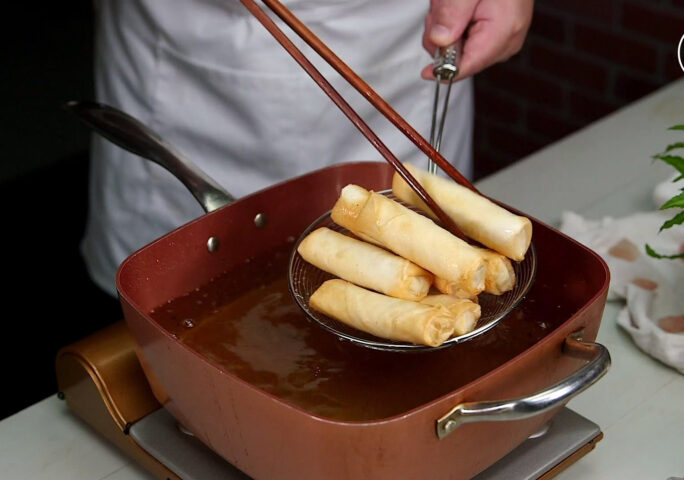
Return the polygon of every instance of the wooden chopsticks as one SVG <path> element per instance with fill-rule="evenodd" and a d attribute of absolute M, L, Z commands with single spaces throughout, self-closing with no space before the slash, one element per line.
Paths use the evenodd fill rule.
<path fill-rule="evenodd" d="M 356 112 L 274 22 L 253 0 L 240 0 L 243 4 L 312 78 L 318 85 L 372 144 L 437 216 L 444 226 L 453 233 L 463 239 L 467 238 L 423 188 Z M 477 191 L 471 183 L 394 110 L 364 81 L 288 10 L 277 0 L 262 0 L 266 5 L 289 26 L 328 63 L 408 138 L 454 180 L 472 190 Z"/>

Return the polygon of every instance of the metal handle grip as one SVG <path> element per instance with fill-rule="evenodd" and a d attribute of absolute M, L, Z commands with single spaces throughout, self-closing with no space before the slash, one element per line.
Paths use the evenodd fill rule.
<path fill-rule="evenodd" d="M 436 50 L 433 65 L 433 74 L 438 81 L 451 81 L 458 75 L 462 52 L 462 39 L 458 39 L 455 43 L 445 47 L 438 47 Z"/>
<path fill-rule="evenodd" d="M 201 205 L 206 212 L 210 212 L 222 206 L 232 202 L 236 199 L 198 167 L 167 143 L 155 132 L 133 117 L 119 110 L 107 105 L 95 102 L 86 101 L 82 102 L 72 101 L 64 105 L 65 109 L 74 114 L 87 125 L 107 139 L 130 152 L 152 161 L 165 168 L 184 184 Z"/>
<path fill-rule="evenodd" d="M 435 52 L 435 56 L 433 66 L 433 73 L 435 77 L 435 91 L 433 105 L 430 135 L 430 143 L 438 153 L 441 148 L 442 135 L 445 123 L 450 93 L 453 80 L 458 75 L 461 56 L 462 42 L 460 38 L 457 42 L 446 47 L 438 47 Z M 446 95 L 442 101 L 441 115 L 438 121 L 438 114 L 440 99 L 440 84 L 445 81 L 447 85 Z M 437 174 L 437 165 L 433 162 L 431 158 L 428 158 L 428 171 L 432 174 Z"/>
<path fill-rule="evenodd" d="M 465 423 L 489 421 L 506 421 L 523 419 L 538 415 L 560 406 L 595 383 L 608 371 L 611 362 L 608 350 L 602 344 L 582 342 L 582 330 L 567 337 L 563 345 L 563 353 L 577 358 L 592 359 L 589 363 L 567 378 L 545 390 L 525 397 L 500 401 L 462 403 L 458 405 L 445 415 L 437 420 L 437 435 L 441 440 Z"/>

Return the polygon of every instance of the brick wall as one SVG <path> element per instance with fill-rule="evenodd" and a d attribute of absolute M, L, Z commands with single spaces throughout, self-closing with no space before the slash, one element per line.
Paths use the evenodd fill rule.
<path fill-rule="evenodd" d="M 495 66 L 475 77 L 476 116 L 475 121 L 475 177 L 479 178 L 506 166 L 550 143 L 684 75 L 678 64 L 676 51 L 679 40 L 684 33 L 684 0 L 536 0 L 532 27 L 522 51 L 508 62 Z"/>

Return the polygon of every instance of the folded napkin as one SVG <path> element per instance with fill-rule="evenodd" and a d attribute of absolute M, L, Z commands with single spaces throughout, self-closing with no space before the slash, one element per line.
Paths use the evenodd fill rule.
<path fill-rule="evenodd" d="M 662 211 L 641 212 L 619 219 L 608 217 L 598 220 L 586 219 L 572 212 L 563 213 L 560 230 L 601 255 L 610 268 L 611 276 L 609 299 L 624 299 L 625 306 L 618 315 L 617 323 L 631 335 L 634 341 L 642 350 L 684 374 L 684 264 L 682 260 L 655 259 L 645 254 L 645 243 L 649 244 L 656 252 L 669 255 L 684 251 L 684 226 L 675 226 L 658 233 L 662 223 L 677 213 L 676 208 Z M 684 180 L 674 183 L 673 177 L 658 185 L 653 192 L 654 207 L 657 208 L 683 188 Z"/>

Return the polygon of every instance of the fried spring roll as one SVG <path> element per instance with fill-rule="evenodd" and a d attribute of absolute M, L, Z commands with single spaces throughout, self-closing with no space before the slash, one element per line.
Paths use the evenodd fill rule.
<path fill-rule="evenodd" d="M 500 295 L 511 290 L 515 286 L 516 278 L 514 270 L 510 260 L 505 256 L 497 252 L 487 249 L 479 249 L 486 263 L 485 286 L 485 292 L 496 295 Z"/>
<path fill-rule="evenodd" d="M 380 194 L 368 191 L 356 185 L 347 185 L 333 208 L 331 216 L 334 222 L 346 228 L 362 239 L 379 244 L 449 282 L 457 283 L 462 290 L 472 296 L 484 291 L 485 262 L 478 250 L 439 226 L 429 219 Z"/>
<path fill-rule="evenodd" d="M 515 286 L 516 278 L 513 267 L 509 259 L 503 255 L 488 249 L 478 249 L 486 262 L 485 283 L 484 291 L 491 294 L 500 295 L 510 290 Z M 442 278 L 435 278 L 434 283 L 435 287 L 442 293 L 460 298 L 467 298 L 472 297 L 465 290 L 464 292 L 458 283 L 450 282 Z"/>
<path fill-rule="evenodd" d="M 461 288 L 460 282 L 452 282 L 445 279 L 441 277 L 435 276 L 433 285 L 440 293 L 457 298 L 464 299 L 471 299 L 476 297 Z"/>
<path fill-rule="evenodd" d="M 458 298 L 449 295 L 439 294 L 431 294 L 424 298 L 421 303 L 429 305 L 441 305 L 445 307 L 454 315 L 455 319 L 454 331 L 452 336 L 459 336 L 471 332 L 475 327 L 481 315 L 481 309 L 480 305 L 470 300 Z"/>
<path fill-rule="evenodd" d="M 407 260 L 381 248 L 323 227 L 312 232 L 299 244 L 298 253 L 308 262 L 323 270 L 355 284 L 401 299 L 419 301 L 427 295 L 433 280 L 433 274 Z"/>
<path fill-rule="evenodd" d="M 451 336 L 455 325 L 455 316 L 444 306 L 435 306 L 394 298 L 365 289 L 340 279 L 333 279 L 323 283 L 310 298 L 310 307 L 348 325 L 363 331 L 382 338 L 432 346 L 439 346 Z"/>
<path fill-rule="evenodd" d="M 532 233 L 532 223 L 528 218 L 514 214 L 499 206 L 488 199 L 449 179 L 434 175 L 411 165 L 404 165 L 443 210 L 467 236 L 496 251 L 518 262 L 523 259 L 531 241 Z M 394 174 L 392 189 L 395 196 L 408 204 L 416 206 L 433 217 L 438 218 L 399 175 Z"/>

